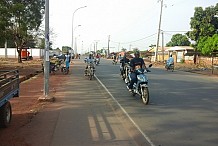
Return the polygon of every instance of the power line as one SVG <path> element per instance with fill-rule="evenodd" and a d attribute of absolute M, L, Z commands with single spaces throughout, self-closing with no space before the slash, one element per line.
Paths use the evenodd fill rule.
<path fill-rule="evenodd" d="M 143 40 L 144 40 L 157 34 L 158 33 L 154 33 L 154 34 L 148 36 L 140 39 L 128 42 L 118 42 L 110 40 L 110 41 L 114 43 L 117 43 L 120 44 L 118 43 L 123 44 L 127 44 L 137 42 Z"/>

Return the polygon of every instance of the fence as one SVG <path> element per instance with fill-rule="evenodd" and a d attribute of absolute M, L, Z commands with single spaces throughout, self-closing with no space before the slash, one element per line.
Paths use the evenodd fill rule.
<path fill-rule="evenodd" d="M 18 58 L 18 53 L 16 48 L 0 48 L 0 58 Z M 30 56 L 32 56 L 34 58 L 42 58 L 44 55 L 44 49 L 36 48 L 32 48 L 27 50 L 30 52 Z"/>

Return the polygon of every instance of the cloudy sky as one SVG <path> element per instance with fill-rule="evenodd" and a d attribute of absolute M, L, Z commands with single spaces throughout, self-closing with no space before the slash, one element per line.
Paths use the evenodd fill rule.
<path fill-rule="evenodd" d="M 157 43 L 157 36 L 160 13 L 161 2 L 157 0 L 49 0 L 49 13 L 50 28 L 54 34 L 50 37 L 54 48 L 65 46 L 72 46 L 72 29 L 73 27 L 74 43 L 77 42 L 77 49 L 79 53 L 86 52 L 91 49 L 94 50 L 94 45 L 97 41 L 97 48 L 100 49 L 108 47 L 108 38 L 110 35 L 110 43 L 111 51 L 116 51 L 125 48 L 128 50 L 134 48 L 138 48 L 142 50 L 148 49 L 149 45 Z M 218 0 L 163 0 L 164 4 L 162 16 L 161 28 L 164 32 L 164 43 L 166 44 L 171 38 L 173 34 L 178 33 L 184 34 L 184 31 L 190 30 L 190 19 L 194 13 L 194 8 L 200 6 L 204 8 L 210 6 L 215 6 Z M 86 6 L 85 8 L 78 9 L 78 8 Z M 74 21 L 72 21 L 73 15 L 74 13 Z M 162 41 L 160 38 L 160 46 Z"/>

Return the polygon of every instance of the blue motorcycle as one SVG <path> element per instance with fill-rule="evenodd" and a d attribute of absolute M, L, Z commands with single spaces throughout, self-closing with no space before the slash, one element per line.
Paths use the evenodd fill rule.
<path fill-rule="evenodd" d="M 148 79 L 146 75 L 144 74 L 151 71 L 150 70 L 146 70 L 141 68 L 136 70 L 135 71 L 135 72 L 137 76 L 137 80 L 133 85 L 133 90 L 131 92 L 132 96 L 135 96 L 136 94 L 140 96 L 142 100 L 143 103 L 147 105 L 149 102 L 149 94 L 148 83 Z M 130 83 L 131 79 L 130 74 L 128 75 L 129 81 Z M 150 67 L 153 65 L 151 64 L 148 66 Z"/>

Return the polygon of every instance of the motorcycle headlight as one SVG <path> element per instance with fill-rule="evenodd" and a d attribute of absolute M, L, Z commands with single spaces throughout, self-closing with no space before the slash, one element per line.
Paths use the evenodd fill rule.
<path fill-rule="evenodd" d="M 138 75 L 137 78 L 138 80 L 143 81 L 147 81 L 147 77 L 143 75 Z"/>

